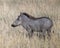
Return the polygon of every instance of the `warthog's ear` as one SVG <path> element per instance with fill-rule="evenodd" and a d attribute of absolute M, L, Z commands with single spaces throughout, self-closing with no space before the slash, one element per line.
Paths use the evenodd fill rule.
<path fill-rule="evenodd" d="M 23 14 L 23 12 L 20 12 L 20 14 Z"/>
<path fill-rule="evenodd" d="M 20 14 L 28 14 L 25 12 L 20 12 Z"/>

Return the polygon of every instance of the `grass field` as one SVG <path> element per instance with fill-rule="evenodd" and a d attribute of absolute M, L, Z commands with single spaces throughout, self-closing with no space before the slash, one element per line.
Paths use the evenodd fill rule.
<path fill-rule="evenodd" d="M 0 0 L 0 48 L 60 48 L 60 0 Z M 54 25 L 51 32 L 51 40 L 48 40 L 47 38 L 47 34 L 46 37 L 45 42 L 43 39 L 39 39 L 36 35 L 36 33 L 34 33 L 33 37 L 30 39 L 27 37 L 26 36 L 27 31 L 21 26 L 14 28 L 11 27 L 12 22 L 16 19 L 19 14 L 20 16 L 20 12 L 26 12 L 35 17 L 37 17 L 46 16 L 51 18 L 54 24 Z M 54 34 L 53 32 L 54 30 Z"/>

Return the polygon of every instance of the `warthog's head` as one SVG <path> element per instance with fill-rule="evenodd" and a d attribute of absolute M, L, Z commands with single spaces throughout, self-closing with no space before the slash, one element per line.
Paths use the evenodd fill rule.
<path fill-rule="evenodd" d="M 13 23 L 11 26 L 14 27 L 21 25 L 22 23 L 28 21 L 29 20 L 28 17 L 29 15 L 27 13 L 23 13 L 21 12 L 19 16 L 17 18 Z"/>
<path fill-rule="evenodd" d="M 19 26 L 21 23 L 21 17 L 19 15 L 18 18 L 13 22 L 11 26 L 14 27 Z"/>

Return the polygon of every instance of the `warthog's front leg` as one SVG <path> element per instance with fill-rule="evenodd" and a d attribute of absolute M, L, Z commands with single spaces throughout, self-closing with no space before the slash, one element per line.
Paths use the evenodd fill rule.
<path fill-rule="evenodd" d="M 33 36 L 33 31 L 29 25 L 28 24 L 26 29 L 28 33 L 29 38 Z"/>
<path fill-rule="evenodd" d="M 33 31 L 32 30 L 28 32 L 29 38 L 33 36 Z"/>

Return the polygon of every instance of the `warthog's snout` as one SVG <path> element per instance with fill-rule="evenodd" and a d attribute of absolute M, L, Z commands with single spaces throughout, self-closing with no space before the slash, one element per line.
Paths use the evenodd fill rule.
<path fill-rule="evenodd" d="M 15 27 L 17 26 L 12 24 L 12 25 L 10 26 Z"/>

